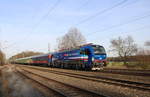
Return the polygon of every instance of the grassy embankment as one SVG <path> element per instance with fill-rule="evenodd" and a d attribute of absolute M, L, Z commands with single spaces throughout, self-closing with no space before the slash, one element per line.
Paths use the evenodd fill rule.
<path fill-rule="evenodd" d="M 113 68 L 117 68 L 130 69 L 150 69 L 150 63 L 141 64 L 137 62 L 128 62 L 125 66 L 123 62 L 109 62 L 107 66 L 108 67 Z"/>

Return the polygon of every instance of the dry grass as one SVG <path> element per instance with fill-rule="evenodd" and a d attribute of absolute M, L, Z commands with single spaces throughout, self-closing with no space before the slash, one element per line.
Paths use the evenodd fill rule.
<path fill-rule="evenodd" d="M 147 69 L 150 69 L 150 63 L 141 64 L 137 62 L 128 62 L 125 66 L 123 62 L 108 62 L 110 63 L 106 66 L 110 68 L 115 68 L 128 69 L 142 69 L 140 70 L 145 69 L 143 70 Z"/>

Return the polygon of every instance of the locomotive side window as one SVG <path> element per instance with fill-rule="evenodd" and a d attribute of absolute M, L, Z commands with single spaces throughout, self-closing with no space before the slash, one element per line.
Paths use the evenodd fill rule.
<path fill-rule="evenodd" d="M 85 51 L 86 56 L 87 55 L 91 54 L 90 53 L 90 52 L 87 48 Z"/>
<path fill-rule="evenodd" d="M 80 53 L 81 54 L 85 54 L 85 50 L 81 50 Z"/>
<path fill-rule="evenodd" d="M 80 54 L 88 55 L 89 54 L 89 50 L 87 49 L 83 50 L 82 51 L 81 49 Z"/>

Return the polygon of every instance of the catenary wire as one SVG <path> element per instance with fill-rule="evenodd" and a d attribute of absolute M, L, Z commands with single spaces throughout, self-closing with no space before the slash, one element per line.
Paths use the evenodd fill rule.
<path fill-rule="evenodd" d="M 140 20 L 150 17 L 150 14 L 146 15 L 140 17 L 137 17 L 131 20 L 127 21 L 123 23 L 118 24 L 110 26 L 110 27 L 102 29 L 101 30 L 90 33 L 87 34 L 87 36 L 91 36 L 96 33 L 101 32 L 102 32 L 113 29 L 114 28 L 116 28 L 130 23 L 135 22 L 139 20 Z"/>
<path fill-rule="evenodd" d="M 88 17 L 81 21 L 76 24 L 77 25 L 83 24 L 84 23 L 96 17 L 97 16 L 101 15 L 102 14 L 115 8 L 127 2 L 129 0 L 124 0 L 110 7 L 98 12 L 94 14 L 89 17 Z"/>

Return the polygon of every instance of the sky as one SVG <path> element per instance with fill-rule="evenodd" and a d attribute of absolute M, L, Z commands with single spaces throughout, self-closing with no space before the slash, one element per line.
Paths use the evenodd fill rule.
<path fill-rule="evenodd" d="M 23 51 L 34 51 L 48 53 L 48 42 L 50 45 L 51 52 L 56 48 L 57 39 L 67 33 L 70 28 L 75 27 L 79 29 L 85 37 L 88 43 L 92 43 L 102 45 L 104 46 L 107 52 L 111 49 L 110 46 L 110 40 L 118 38 L 120 36 L 124 38 L 129 35 L 135 40 L 139 47 L 143 47 L 145 41 L 150 41 L 150 0 L 0 0 L 0 47 L 5 53 L 8 58 L 13 55 Z M 111 55 L 108 53 L 108 56 L 113 56 Z"/>

